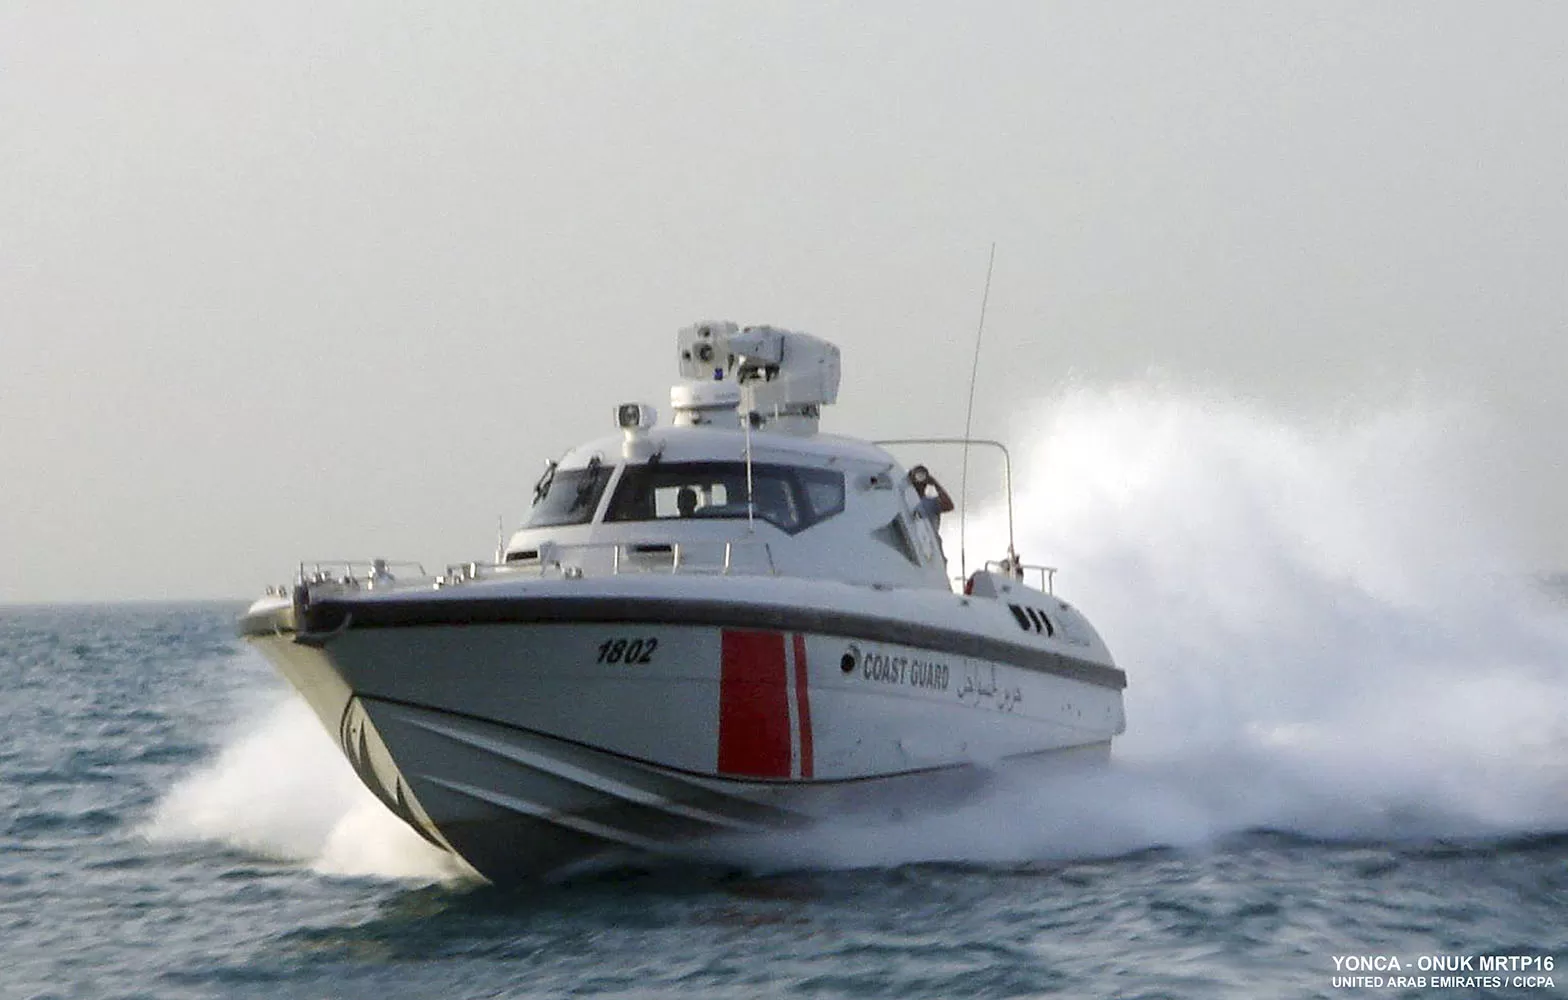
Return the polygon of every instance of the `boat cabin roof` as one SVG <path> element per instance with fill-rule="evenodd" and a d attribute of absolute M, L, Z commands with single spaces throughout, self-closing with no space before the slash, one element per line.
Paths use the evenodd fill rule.
<path fill-rule="evenodd" d="M 624 460 L 637 464 L 656 454 L 660 462 L 744 461 L 749 437 L 743 430 L 705 426 L 665 426 L 650 428 L 639 435 L 638 454 L 644 456 L 625 460 L 623 453 L 627 438 L 624 434 L 609 435 L 586 442 L 570 450 L 558 463 L 561 470 L 585 467 L 596 455 L 603 464 L 614 465 Z M 845 462 L 860 462 L 897 465 L 896 461 L 888 452 L 866 441 L 833 435 L 818 434 L 803 436 L 763 431 L 750 433 L 750 445 L 752 462 L 805 465 L 820 467 Z"/>

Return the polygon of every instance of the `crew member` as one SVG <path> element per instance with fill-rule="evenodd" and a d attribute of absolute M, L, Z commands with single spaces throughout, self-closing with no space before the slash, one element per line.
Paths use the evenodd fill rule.
<path fill-rule="evenodd" d="M 677 502 L 678 516 L 682 518 L 689 518 L 695 515 L 698 497 L 696 492 L 691 486 L 681 486 L 677 494 Z"/>
<path fill-rule="evenodd" d="M 916 506 L 916 511 L 928 519 L 931 523 L 934 529 L 939 529 L 941 515 L 955 510 L 955 504 L 945 488 L 933 477 L 925 465 L 917 465 L 910 470 L 908 477 L 909 481 L 921 498 Z M 934 495 L 926 496 L 928 488 L 934 489 Z"/>

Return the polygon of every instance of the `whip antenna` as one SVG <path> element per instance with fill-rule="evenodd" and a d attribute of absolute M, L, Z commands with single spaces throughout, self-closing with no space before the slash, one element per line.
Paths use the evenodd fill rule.
<path fill-rule="evenodd" d="M 981 344 L 997 244 L 993 241 L 991 245 L 977 330 L 966 414 L 960 488 L 960 558 L 961 576 L 967 580 L 966 542 L 965 531 L 967 512 L 967 481 L 970 435 Z"/>

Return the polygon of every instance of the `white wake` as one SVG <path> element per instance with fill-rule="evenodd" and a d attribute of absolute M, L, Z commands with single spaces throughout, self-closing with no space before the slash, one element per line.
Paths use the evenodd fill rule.
<path fill-rule="evenodd" d="M 252 694 L 239 709 L 241 732 L 210 762 L 183 779 L 161 799 L 146 832 L 153 839 L 168 842 L 214 842 L 264 857 L 307 864 L 321 873 L 350 876 L 374 876 L 421 881 L 448 881 L 465 878 L 463 868 L 400 821 L 364 786 L 303 700 L 293 693 Z"/>

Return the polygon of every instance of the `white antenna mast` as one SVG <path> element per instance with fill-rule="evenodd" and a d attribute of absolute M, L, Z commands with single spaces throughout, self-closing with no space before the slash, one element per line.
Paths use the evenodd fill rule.
<path fill-rule="evenodd" d="M 747 504 L 748 534 L 755 534 L 755 511 L 751 435 L 751 413 L 745 413 L 742 419 L 745 437 L 745 456 Z"/>
<path fill-rule="evenodd" d="M 981 343 L 997 244 L 993 241 L 991 245 L 977 331 L 966 415 L 960 489 L 960 559 L 961 575 L 967 580 L 966 539 L 965 531 L 967 512 L 967 481 L 970 435 Z M 1010 542 L 1009 558 L 1013 557 Z"/>

